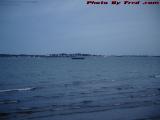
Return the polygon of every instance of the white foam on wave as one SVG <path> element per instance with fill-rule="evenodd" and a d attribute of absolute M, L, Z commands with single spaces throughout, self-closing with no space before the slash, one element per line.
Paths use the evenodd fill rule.
<path fill-rule="evenodd" d="M 155 78 L 160 78 L 160 73 L 159 75 L 155 75 Z"/>
<path fill-rule="evenodd" d="M 0 104 L 9 104 L 18 103 L 20 101 L 18 100 L 0 100 Z"/>
<path fill-rule="evenodd" d="M 36 88 L 32 87 L 31 88 L 27 87 L 29 88 L 24 88 L 16 89 L 12 89 L 0 90 L 0 93 L 7 92 L 22 91 L 26 91 L 33 90 Z"/>

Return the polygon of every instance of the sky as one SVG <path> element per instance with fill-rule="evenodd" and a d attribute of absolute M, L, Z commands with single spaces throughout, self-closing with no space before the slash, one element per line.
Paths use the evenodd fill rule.
<path fill-rule="evenodd" d="M 85 0 L 0 0 L 0 53 L 23 54 L 39 54 L 62 53 L 86 53 L 93 54 L 116 55 L 160 55 L 160 15 L 159 13 L 160 9 L 160 5 L 123 5 L 123 4 L 115 6 L 111 5 L 87 5 Z"/>

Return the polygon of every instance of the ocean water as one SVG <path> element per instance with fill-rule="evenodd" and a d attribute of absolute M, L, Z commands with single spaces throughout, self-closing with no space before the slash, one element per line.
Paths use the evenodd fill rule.
<path fill-rule="evenodd" d="M 123 120 L 160 120 L 160 57 L 87 57 L 83 60 L 73 60 L 70 58 L 33 58 L 21 57 L 15 58 L 10 57 L 6 58 L 0 58 L 0 119 L 9 120 L 26 120 L 30 119 L 37 120 L 76 120 Z"/>

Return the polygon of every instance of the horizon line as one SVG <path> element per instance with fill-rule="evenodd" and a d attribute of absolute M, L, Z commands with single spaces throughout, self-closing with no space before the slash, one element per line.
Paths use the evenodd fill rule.
<path fill-rule="evenodd" d="M 157 55 L 153 54 L 155 55 L 147 54 L 101 54 L 87 53 L 82 53 L 78 52 L 72 53 L 58 52 L 60 53 L 52 53 L 40 54 L 36 54 L 22 53 L 0 53 L 0 55 L 10 55 L 21 56 L 25 55 L 28 56 L 37 56 L 35 55 L 40 56 L 48 56 L 62 54 L 72 55 L 73 54 L 77 54 L 86 55 L 84 54 L 94 56 L 94 55 L 97 56 L 160 56 L 160 55 Z"/>

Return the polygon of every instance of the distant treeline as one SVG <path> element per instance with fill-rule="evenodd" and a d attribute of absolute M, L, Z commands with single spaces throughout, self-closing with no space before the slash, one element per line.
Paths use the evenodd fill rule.
<path fill-rule="evenodd" d="M 84 56 L 82 57 L 89 56 L 102 56 L 100 55 L 87 54 L 77 53 L 71 54 L 63 53 L 59 53 L 61 54 L 56 54 L 42 55 L 35 55 L 21 54 L 0 54 L 0 57 L 75 57 Z"/>
<path fill-rule="evenodd" d="M 41 55 L 36 55 L 22 54 L 0 54 L 0 57 L 83 57 L 92 56 L 96 56 L 111 57 L 160 57 L 160 56 L 156 55 L 158 56 L 153 55 L 155 56 L 149 55 L 107 55 L 109 56 L 104 55 L 100 55 L 90 54 L 76 53 L 71 54 L 63 53 L 58 53 L 60 54 L 55 54 Z"/>

